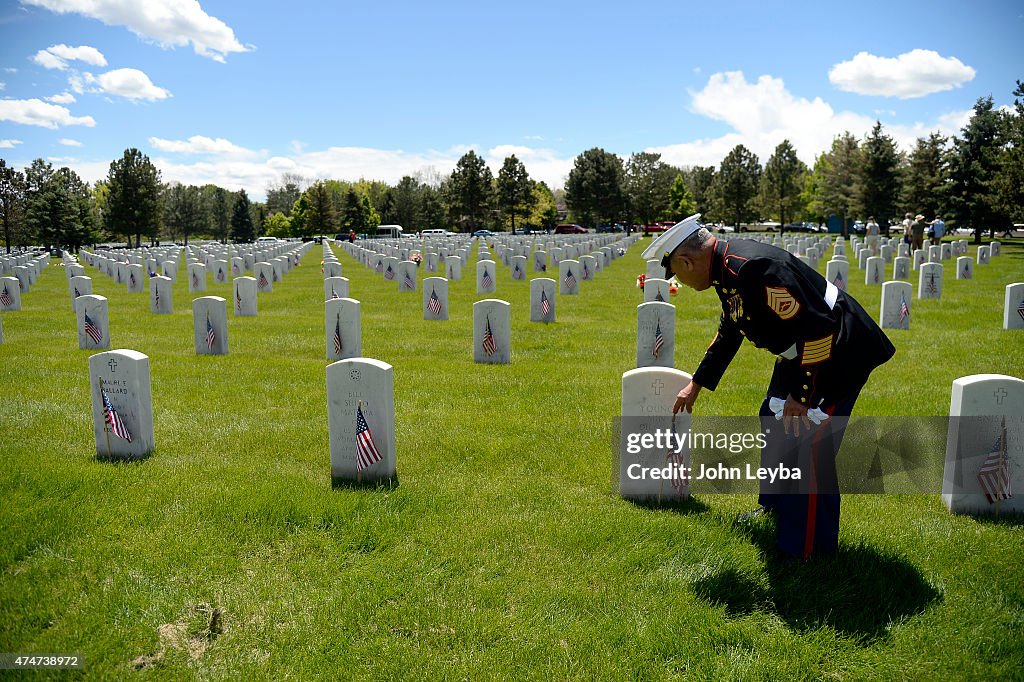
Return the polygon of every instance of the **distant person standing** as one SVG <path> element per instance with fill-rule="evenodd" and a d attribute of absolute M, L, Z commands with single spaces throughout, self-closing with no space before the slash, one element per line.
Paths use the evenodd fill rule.
<path fill-rule="evenodd" d="M 348 236 L 349 243 L 353 243 L 355 239 L 355 235 L 354 230 L 350 230 L 350 232 Z"/>
<path fill-rule="evenodd" d="M 905 213 L 905 218 L 902 222 L 904 237 L 904 242 L 908 244 L 912 244 L 912 232 L 911 227 L 913 223 L 913 214 L 909 213 Z"/>
<path fill-rule="evenodd" d="M 927 224 L 923 215 L 918 214 L 915 218 L 911 225 L 912 249 L 919 249 L 923 248 L 923 241 L 925 229 Z"/>
<path fill-rule="evenodd" d="M 939 245 L 945 232 L 945 225 L 940 216 L 936 216 L 934 220 L 930 224 L 930 229 L 931 243 L 935 245 Z"/>
<path fill-rule="evenodd" d="M 869 216 L 868 221 L 865 227 L 866 239 L 866 243 L 871 252 L 872 256 L 878 256 L 880 252 L 879 226 L 873 216 Z"/>

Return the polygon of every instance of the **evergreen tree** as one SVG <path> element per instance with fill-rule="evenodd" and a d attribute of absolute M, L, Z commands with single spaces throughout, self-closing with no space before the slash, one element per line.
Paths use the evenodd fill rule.
<path fill-rule="evenodd" d="M 888 233 L 889 220 L 896 215 L 900 188 L 900 173 L 901 159 L 893 139 L 883 133 L 881 123 L 877 121 L 872 130 L 865 138 L 860 148 L 859 161 L 857 168 L 856 195 L 856 210 L 864 217 L 874 216 L 882 229 Z M 933 212 L 929 217 L 935 217 Z"/>
<path fill-rule="evenodd" d="M 535 200 L 533 193 L 533 184 L 523 164 L 514 154 L 505 159 L 498 175 L 497 184 L 497 195 L 499 207 L 504 218 L 510 219 L 512 233 L 515 234 L 517 217 L 525 217 L 529 215 Z"/>
<path fill-rule="evenodd" d="M 482 227 L 489 213 L 492 201 L 492 173 L 483 159 L 471 150 L 460 158 L 445 187 L 445 196 L 452 222 L 460 225 L 468 231 L 474 231 Z"/>
<path fill-rule="evenodd" d="M 22 172 L 8 165 L 4 159 L 0 159 L 0 222 L 3 226 L 5 244 L 7 253 L 11 252 L 12 244 L 23 244 L 28 242 L 19 241 L 24 229 L 26 181 Z"/>
<path fill-rule="evenodd" d="M 233 207 L 233 211 L 231 221 L 231 237 L 237 243 L 249 243 L 255 241 L 255 232 L 250 211 L 250 202 L 244 188 L 238 194 Z"/>
<path fill-rule="evenodd" d="M 111 163 L 107 180 L 109 191 L 104 219 L 109 232 L 129 237 L 135 236 L 135 244 L 139 247 L 143 233 L 154 238 L 158 231 L 161 219 L 160 196 L 160 173 L 147 157 L 134 147 L 125 150 L 122 158 Z"/>
<path fill-rule="evenodd" d="M 736 145 L 723 160 L 712 184 L 711 192 L 718 212 L 733 223 L 739 232 L 743 222 L 750 222 L 758 218 L 755 202 L 760 185 L 761 169 L 757 156 L 742 145 Z"/>
<path fill-rule="evenodd" d="M 766 164 L 761 185 L 762 200 L 767 214 L 776 217 L 780 223 L 780 233 L 784 230 L 787 220 L 792 220 L 801 203 L 801 192 L 803 185 L 803 178 L 807 171 L 805 164 L 797 157 L 795 150 L 787 138 L 778 145 Z"/>
<path fill-rule="evenodd" d="M 920 213 L 930 217 L 940 214 L 945 198 L 945 152 L 946 138 L 938 133 L 932 133 L 929 137 L 917 139 L 915 145 L 908 158 L 902 179 L 900 197 L 900 208 L 896 212 L 898 216 L 904 212 Z"/>
<path fill-rule="evenodd" d="M 999 171 L 1003 141 L 1003 123 L 999 112 L 993 108 L 993 101 L 991 97 L 979 99 L 975 105 L 972 119 L 962 128 L 960 137 L 954 139 L 953 151 L 950 156 L 950 184 L 949 205 L 952 216 L 958 225 L 970 227 L 975 232 L 975 243 L 980 243 L 983 230 L 992 230 L 1007 223 L 1008 218 L 1000 202 L 994 181 Z"/>
<path fill-rule="evenodd" d="M 616 222 L 625 214 L 626 199 L 623 187 L 624 179 L 624 171 L 621 159 L 617 156 L 599 148 L 592 148 L 577 156 L 567 179 L 565 190 L 566 203 L 576 220 L 585 226 L 592 227 L 601 221 Z"/>

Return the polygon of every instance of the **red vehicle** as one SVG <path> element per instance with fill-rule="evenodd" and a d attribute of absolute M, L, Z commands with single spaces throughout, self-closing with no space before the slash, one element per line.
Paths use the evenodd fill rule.
<path fill-rule="evenodd" d="M 673 221 L 660 221 L 649 225 L 644 226 L 644 232 L 645 234 L 657 232 L 663 232 L 677 224 Z"/>
<path fill-rule="evenodd" d="M 587 230 L 581 226 L 574 224 L 560 224 L 555 227 L 554 234 L 583 234 L 587 232 Z"/>

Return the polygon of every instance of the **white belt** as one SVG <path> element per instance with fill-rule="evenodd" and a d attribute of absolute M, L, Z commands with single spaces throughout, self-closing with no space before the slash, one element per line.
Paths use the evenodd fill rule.
<path fill-rule="evenodd" d="M 839 289 L 833 283 L 826 281 L 826 290 L 823 297 L 830 309 L 834 309 L 839 293 Z M 797 356 L 797 344 L 794 344 L 778 356 L 784 359 L 793 361 Z"/>

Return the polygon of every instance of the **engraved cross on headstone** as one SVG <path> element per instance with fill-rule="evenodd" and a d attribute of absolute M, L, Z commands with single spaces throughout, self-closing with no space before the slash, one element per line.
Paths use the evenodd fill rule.
<path fill-rule="evenodd" d="M 1008 394 L 1006 390 L 1002 388 L 1000 388 L 993 392 L 993 395 L 996 399 L 996 404 L 1001 405 L 1003 401 Z"/>
<path fill-rule="evenodd" d="M 660 379 L 659 379 L 654 382 L 651 385 L 655 395 L 660 396 L 665 385 Z"/>
<path fill-rule="evenodd" d="M 108 363 L 110 367 L 111 373 L 117 372 L 116 371 L 117 362 L 115 359 L 111 359 Z"/>

